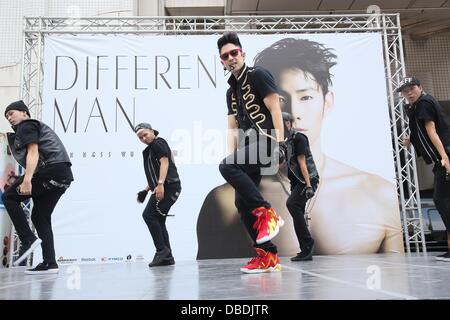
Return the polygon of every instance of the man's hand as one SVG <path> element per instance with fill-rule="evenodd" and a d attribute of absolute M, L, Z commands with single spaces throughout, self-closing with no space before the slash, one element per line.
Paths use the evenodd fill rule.
<path fill-rule="evenodd" d="M 158 200 L 162 200 L 164 197 L 164 185 L 162 184 L 158 184 L 158 185 L 155 189 L 156 199 Z"/>
<path fill-rule="evenodd" d="M 146 197 L 148 193 L 148 191 L 147 190 L 143 190 L 139 192 L 138 192 L 137 196 L 137 200 L 139 203 L 143 203 L 144 202 Z"/>
<path fill-rule="evenodd" d="M 19 187 L 19 193 L 23 195 L 31 195 L 32 189 L 32 185 L 31 181 L 25 179 Z"/>
<path fill-rule="evenodd" d="M 411 145 L 410 137 L 411 136 L 407 135 L 403 138 L 402 142 L 403 146 L 407 148 L 409 148 Z"/>
<path fill-rule="evenodd" d="M 441 164 L 446 170 L 449 175 L 450 171 L 450 163 L 448 157 L 447 159 L 443 159 L 441 160 Z"/>
<path fill-rule="evenodd" d="M 310 186 L 305 186 L 305 187 L 302 191 L 302 196 L 303 194 L 306 198 L 307 199 L 311 199 L 314 195 L 315 194 L 314 189 Z"/>

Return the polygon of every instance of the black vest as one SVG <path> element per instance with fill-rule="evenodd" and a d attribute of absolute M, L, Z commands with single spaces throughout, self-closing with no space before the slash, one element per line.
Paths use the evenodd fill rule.
<path fill-rule="evenodd" d="M 38 148 L 39 156 L 39 160 L 36 172 L 47 165 L 59 163 L 71 163 L 67 152 L 62 142 L 53 130 L 45 124 L 37 120 L 32 119 L 28 119 L 21 122 L 18 126 L 19 126 L 27 121 L 32 121 L 39 124 Z M 20 137 L 16 136 L 16 133 L 7 133 L 9 147 L 14 158 L 22 167 L 26 168 L 27 147 L 20 142 Z"/>
<path fill-rule="evenodd" d="M 304 185 L 305 181 L 300 169 L 295 152 L 294 140 L 297 135 L 303 135 L 307 140 L 308 138 L 304 134 L 295 130 L 292 130 L 289 135 L 289 137 L 286 142 L 287 148 L 287 159 L 288 159 L 287 163 L 289 171 Z M 307 169 L 311 180 L 319 180 L 319 175 L 314 162 L 312 154 L 309 147 L 308 148 L 306 156 L 305 154 Z"/>

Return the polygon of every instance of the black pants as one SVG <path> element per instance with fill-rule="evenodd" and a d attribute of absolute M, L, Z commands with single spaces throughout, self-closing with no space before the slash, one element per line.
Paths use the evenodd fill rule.
<path fill-rule="evenodd" d="M 446 169 L 439 164 L 435 164 L 433 169 L 434 177 L 434 190 L 433 199 L 436 207 L 445 225 L 447 233 L 450 235 L 450 181 L 448 181 L 448 177 L 446 180 Z"/>
<path fill-rule="evenodd" d="M 168 232 L 165 224 L 167 215 L 172 205 L 176 202 L 181 191 L 181 186 L 179 182 L 177 183 L 168 184 L 164 186 L 164 198 L 158 203 L 156 199 L 156 195 L 152 194 L 143 213 L 143 218 L 148 227 L 157 251 L 161 251 L 166 247 L 171 249 Z"/>
<path fill-rule="evenodd" d="M 40 239 L 42 240 L 42 253 L 44 262 L 49 263 L 56 263 L 55 254 L 53 233 L 51 223 L 51 215 L 55 207 L 61 196 L 65 193 L 66 189 L 54 186 L 48 183 L 49 179 L 45 179 L 37 177 L 32 178 L 32 195 L 22 195 L 17 192 L 17 188 L 23 181 L 23 175 L 6 190 L 2 197 L 5 206 L 15 228 L 21 242 L 27 242 L 35 240 L 35 236 L 31 230 L 24 212 L 20 203 L 32 197 L 33 202 L 33 206 L 31 215 L 31 219 Z"/>
<path fill-rule="evenodd" d="M 287 208 L 293 219 L 295 232 L 298 240 L 301 251 L 309 251 L 311 247 L 314 242 L 308 229 L 305 218 L 305 209 L 307 201 L 306 197 L 302 193 L 303 189 L 305 188 L 305 184 L 298 182 L 295 184 L 291 184 L 291 193 L 287 200 L 286 204 Z M 315 191 L 317 186 L 318 181 L 311 181 L 311 185 Z"/>
<path fill-rule="evenodd" d="M 243 222 L 256 247 L 275 253 L 277 252 L 276 246 L 269 241 L 262 244 L 256 244 L 257 231 L 252 227 L 257 218 L 250 212 L 259 207 L 271 208 L 271 204 L 264 200 L 258 188 L 261 178 L 261 168 L 268 166 L 260 162 L 252 163 L 241 161 L 245 159 L 249 160 L 249 155 L 254 155 L 258 153 L 258 147 L 257 143 L 253 143 L 238 150 L 223 160 L 219 166 L 219 170 L 224 178 L 235 190 L 235 204 Z"/>

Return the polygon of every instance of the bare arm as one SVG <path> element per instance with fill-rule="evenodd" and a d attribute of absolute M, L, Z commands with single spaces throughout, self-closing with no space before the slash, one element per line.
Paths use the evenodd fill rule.
<path fill-rule="evenodd" d="M 235 117 L 234 115 L 228 115 L 228 127 L 227 140 L 227 144 L 228 154 L 232 153 L 236 150 L 237 146 L 237 128 L 238 128 Z"/>
<path fill-rule="evenodd" d="M 283 123 L 281 110 L 278 93 L 273 93 L 268 95 L 263 99 L 263 100 L 265 104 L 269 110 L 271 114 L 274 127 L 276 131 L 277 139 L 278 142 L 284 141 L 284 127 Z"/>
<path fill-rule="evenodd" d="M 444 166 L 449 173 L 450 171 L 450 166 L 449 159 L 446 153 L 443 145 L 436 131 L 435 124 L 433 121 L 426 121 L 425 123 L 425 127 L 428 135 L 431 141 L 441 157 L 442 161 L 442 166 Z"/>
<path fill-rule="evenodd" d="M 167 176 L 169 166 L 169 162 L 168 157 L 163 157 L 161 158 L 160 159 L 160 165 L 159 180 L 164 182 Z"/>
<path fill-rule="evenodd" d="M 167 157 L 163 157 L 161 158 L 160 159 L 160 163 L 159 180 L 164 182 L 167 176 L 169 165 L 169 161 Z M 164 198 L 164 184 L 159 184 L 159 182 L 155 190 L 157 200 L 160 200 Z"/>
<path fill-rule="evenodd" d="M 32 190 L 32 186 L 31 181 L 39 160 L 39 156 L 38 147 L 37 143 L 32 143 L 27 145 L 27 149 L 26 164 L 25 173 L 23 182 L 20 187 L 20 192 L 24 194 L 31 194 Z"/>
<path fill-rule="evenodd" d="M 411 142 L 410 137 L 409 135 L 405 135 L 402 140 L 402 143 L 404 147 L 409 148 L 411 146 Z"/>
<path fill-rule="evenodd" d="M 304 176 L 305 183 L 307 187 L 311 187 L 310 178 L 307 168 L 305 155 L 298 155 L 297 157 L 297 161 L 299 165 L 303 178 Z"/>

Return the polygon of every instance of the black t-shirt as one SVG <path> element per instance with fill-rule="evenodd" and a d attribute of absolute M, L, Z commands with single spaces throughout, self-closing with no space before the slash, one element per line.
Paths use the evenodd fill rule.
<path fill-rule="evenodd" d="M 237 112 L 237 120 L 239 128 L 245 131 L 253 127 L 252 122 L 249 118 L 248 112 L 243 105 L 250 103 L 253 105 L 257 105 L 261 108 L 267 108 L 263 101 L 265 97 L 272 93 L 278 93 L 277 87 L 274 79 L 271 73 L 267 70 L 263 68 L 249 68 L 245 66 L 238 80 L 232 75 L 228 81 L 230 88 L 227 92 L 227 99 L 228 115 L 235 115 Z M 237 97 L 234 102 L 233 97 Z"/>
<path fill-rule="evenodd" d="M 447 118 L 443 112 L 442 108 L 438 102 L 428 94 L 424 94 L 417 102 L 411 105 L 406 105 L 406 109 L 409 120 L 409 127 L 411 132 L 410 137 L 411 141 L 415 148 L 419 156 L 422 156 L 426 163 L 438 162 L 442 159 L 428 136 L 425 125 L 426 121 L 433 121 L 435 124 L 436 131 L 444 147 L 450 147 L 450 125 Z"/>
<path fill-rule="evenodd" d="M 171 153 L 170 148 L 165 140 L 161 138 L 157 137 L 156 137 L 153 142 L 148 146 L 150 146 L 150 150 L 155 157 L 159 160 L 160 158 L 165 157 L 169 158 L 169 162 L 171 162 Z"/>
<path fill-rule="evenodd" d="M 304 155 L 306 156 L 308 154 L 309 148 L 309 144 L 308 140 L 306 136 L 302 134 L 296 134 L 293 141 L 294 147 L 294 152 L 295 156 Z"/>
<path fill-rule="evenodd" d="M 242 108 L 243 103 L 241 98 L 241 94 L 239 90 L 238 89 L 234 90 L 231 87 L 229 90 L 229 95 L 227 92 L 227 97 L 228 115 L 234 115 L 235 113 L 232 108 L 234 104 L 237 113 L 236 117 L 237 123 L 239 128 L 245 131 L 251 128 L 252 128 L 252 124 L 245 111 L 243 107 Z M 230 92 L 234 92 L 234 96 L 236 97 L 237 102 L 233 102 L 232 99 L 232 93 Z"/>
<path fill-rule="evenodd" d="M 278 93 L 277 87 L 274 79 L 271 73 L 267 70 L 263 68 L 255 68 L 252 74 L 251 78 L 253 87 L 261 99 L 263 99 L 267 96 L 272 93 Z"/>
<path fill-rule="evenodd" d="M 149 172 L 150 176 L 149 185 L 152 190 L 156 187 L 159 179 L 160 167 L 160 158 L 167 157 L 169 161 L 169 165 L 166 180 L 168 182 L 175 179 L 179 179 L 178 173 L 172 156 L 172 152 L 167 142 L 162 138 L 156 137 L 153 142 L 149 145 L 147 149 L 148 153 L 147 162 L 147 168 Z"/>
<path fill-rule="evenodd" d="M 52 178 L 59 182 L 68 182 L 73 181 L 73 177 L 70 163 L 65 162 L 61 163 L 49 164 L 44 167 L 37 169 L 36 170 L 33 176 L 48 179 Z M 39 129 L 40 131 L 39 123 L 34 121 L 24 121 L 15 128 L 16 134 L 19 138 L 24 148 L 25 148 L 30 144 L 34 143 L 39 144 Z"/>
<path fill-rule="evenodd" d="M 25 146 L 32 143 L 38 143 L 39 139 L 39 135 L 40 127 L 38 122 L 32 121 L 25 121 L 21 123 L 15 128 L 16 134 L 20 139 L 21 143 Z"/>
<path fill-rule="evenodd" d="M 292 141 L 293 146 L 293 150 L 295 158 L 300 155 L 305 155 L 305 158 L 309 153 L 309 142 L 306 136 L 302 134 L 295 134 L 295 135 Z M 297 179 L 291 171 L 292 170 L 288 170 L 288 178 L 292 181 L 297 181 Z"/>

